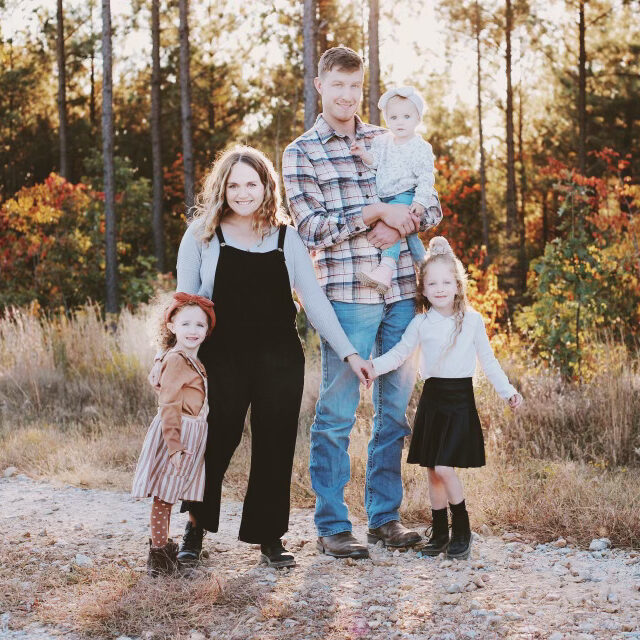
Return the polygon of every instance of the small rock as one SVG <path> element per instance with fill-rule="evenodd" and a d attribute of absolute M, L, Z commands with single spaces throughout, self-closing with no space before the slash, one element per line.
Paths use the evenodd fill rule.
<path fill-rule="evenodd" d="M 14 466 L 10 466 L 5 469 L 3 474 L 5 478 L 7 478 L 11 477 L 16 474 L 17 470 L 18 469 Z"/>
<path fill-rule="evenodd" d="M 443 604 L 456 605 L 459 603 L 462 596 L 460 593 L 454 593 L 443 596 L 440 602 Z"/>
<path fill-rule="evenodd" d="M 444 560 L 444 561 L 440 563 L 439 567 L 442 568 L 448 568 L 452 566 L 453 564 L 454 563 L 450 560 Z"/>
<path fill-rule="evenodd" d="M 381 624 L 379 620 L 375 620 L 375 619 L 368 622 L 368 626 L 372 629 L 377 629 L 380 625 Z"/>
<path fill-rule="evenodd" d="M 76 531 L 80 531 L 84 529 L 84 527 L 82 523 L 77 523 L 79 524 L 74 525 L 73 529 Z"/>
<path fill-rule="evenodd" d="M 93 560 L 89 557 L 83 554 L 77 553 L 73 561 L 76 566 L 83 567 L 90 567 L 94 564 Z"/>
<path fill-rule="evenodd" d="M 502 536 L 503 540 L 510 541 L 518 540 L 520 539 L 520 535 L 516 533 L 510 532 L 505 532 Z"/>
<path fill-rule="evenodd" d="M 463 587 L 460 583 L 455 583 L 449 586 L 448 586 L 446 590 L 448 594 L 457 594 L 462 592 L 463 591 Z"/>
<path fill-rule="evenodd" d="M 482 606 L 478 600 L 474 599 L 470 601 L 471 602 L 469 606 L 471 611 L 482 609 Z"/>
<path fill-rule="evenodd" d="M 121 635 L 117 637 L 116 640 L 132 640 L 129 636 L 123 635 Z"/>
<path fill-rule="evenodd" d="M 472 578 L 473 585 L 474 583 L 477 588 L 483 588 L 485 587 L 485 583 L 484 581 L 480 575 L 477 575 Z"/>
<path fill-rule="evenodd" d="M 548 640 L 563 640 L 564 636 L 564 634 L 560 632 L 554 632 L 549 636 Z"/>
<path fill-rule="evenodd" d="M 490 625 L 495 625 L 502 621 L 502 617 L 499 615 L 494 615 L 489 615 L 487 618 L 487 623 Z"/>
<path fill-rule="evenodd" d="M 560 594 L 556 592 L 551 592 L 546 595 L 545 599 L 548 601 L 559 601 L 561 598 Z"/>
<path fill-rule="evenodd" d="M 288 628 L 290 628 L 297 625 L 299 623 L 295 620 L 289 618 L 284 620 L 284 626 Z"/>
<path fill-rule="evenodd" d="M 596 630 L 596 626 L 592 623 L 586 622 L 579 625 L 579 631 L 588 633 L 592 632 Z"/>
<path fill-rule="evenodd" d="M 493 533 L 491 529 L 487 524 L 483 524 L 480 528 L 480 532 L 483 536 L 487 537 L 493 535 Z"/>
<path fill-rule="evenodd" d="M 597 539 L 593 539 L 588 550 L 593 551 L 603 551 L 611 547 L 611 541 L 607 538 L 601 538 Z"/>
<path fill-rule="evenodd" d="M 562 537 L 551 543 L 553 547 L 559 548 L 563 548 L 567 546 L 567 541 L 563 538 Z"/>
<path fill-rule="evenodd" d="M 521 615 L 516 612 L 508 612 L 505 614 L 505 618 L 510 621 L 521 621 L 525 618 Z"/>

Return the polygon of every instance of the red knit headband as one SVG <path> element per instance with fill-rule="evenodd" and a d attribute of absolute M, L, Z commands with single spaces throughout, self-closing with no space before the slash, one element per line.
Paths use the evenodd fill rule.
<path fill-rule="evenodd" d="M 202 309 L 209 319 L 209 327 L 206 336 L 210 335 L 216 323 L 216 318 L 214 310 L 214 304 L 210 299 L 197 295 L 181 292 L 176 292 L 171 303 L 165 311 L 165 322 L 170 322 L 174 313 L 181 308 L 187 305 L 197 305 Z"/>

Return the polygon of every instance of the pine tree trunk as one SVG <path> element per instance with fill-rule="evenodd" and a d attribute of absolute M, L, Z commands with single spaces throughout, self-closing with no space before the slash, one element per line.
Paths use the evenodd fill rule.
<path fill-rule="evenodd" d="M 379 0 L 369 0 L 369 32 L 368 37 L 369 59 L 369 122 L 375 125 L 380 125 L 380 112 L 378 107 L 378 103 L 380 98 L 380 74 L 379 51 Z"/>
<path fill-rule="evenodd" d="M 517 235 L 518 219 L 516 196 L 515 156 L 514 139 L 513 106 L 512 69 L 511 35 L 512 35 L 513 23 L 511 0 L 506 0 L 506 82 L 507 86 L 506 107 L 507 182 L 506 193 L 506 230 L 508 251 L 513 264 L 510 268 L 513 272 L 510 279 L 517 289 L 517 257 L 518 239 Z"/>
<path fill-rule="evenodd" d="M 90 10 L 91 45 L 90 58 L 90 121 L 92 129 L 94 129 L 96 125 L 96 111 L 95 88 L 95 46 L 93 22 L 93 18 L 94 0 L 90 0 L 89 6 Z"/>
<path fill-rule="evenodd" d="M 519 86 L 518 119 L 518 153 L 520 169 L 520 205 L 518 219 L 518 228 L 519 250 L 518 255 L 520 283 L 520 291 L 526 291 L 526 276 L 527 272 L 526 251 L 525 211 L 527 188 L 527 182 L 524 158 L 523 131 L 523 111 L 522 88 Z"/>
<path fill-rule="evenodd" d="M 475 30 L 477 65 L 477 104 L 480 158 L 480 175 L 481 197 L 481 208 L 482 230 L 483 243 L 487 252 L 485 262 L 485 267 L 490 262 L 489 239 L 489 231 L 486 186 L 486 160 L 483 139 L 482 93 L 481 84 L 482 79 L 481 68 L 481 24 L 480 7 L 478 1 L 476 0 L 475 5 Z"/>
<path fill-rule="evenodd" d="M 165 251 L 163 213 L 163 175 L 161 137 L 161 81 L 160 58 L 160 35 L 159 8 L 160 0 L 152 0 L 152 65 L 151 88 L 151 131 L 152 153 L 152 221 L 155 259 L 158 272 L 165 272 Z"/>
<path fill-rule="evenodd" d="M 112 96 L 112 40 L 110 0 L 102 0 L 102 49 L 103 71 L 102 108 L 102 126 L 103 148 L 104 178 L 105 210 L 106 286 L 106 312 L 114 314 L 118 312 L 118 296 L 116 234 L 114 159 L 113 111 Z"/>
<path fill-rule="evenodd" d="M 314 79 L 316 75 L 317 61 L 317 25 L 316 0 L 304 0 L 303 17 L 303 43 L 304 49 L 303 53 L 304 69 L 304 126 L 305 130 L 310 129 L 313 125 L 317 116 L 317 102 L 318 96 L 314 84 Z"/>
<path fill-rule="evenodd" d="M 68 162 L 67 141 L 66 87 L 65 49 L 64 40 L 64 25 L 63 0 L 57 0 L 57 44 L 56 48 L 57 54 L 58 80 L 58 92 L 57 101 L 58 105 L 59 125 L 60 167 L 60 175 L 68 179 L 69 177 Z"/>
<path fill-rule="evenodd" d="M 194 165 L 192 131 L 191 89 L 190 84 L 190 72 L 189 27 L 188 23 L 189 13 L 188 0 L 179 0 L 180 24 L 179 28 L 180 50 L 180 79 L 181 101 L 181 112 L 183 157 L 185 203 L 188 211 L 194 203 Z"/>
<path fill-rule="evenodd" d="M 578 162 L 580 172 L 584 175 L 586 171 L 586 57 L 585 34 L 585 0 L 579 0 L 579 84 L 578 107 L 579 132 L 578 149 Z"/>

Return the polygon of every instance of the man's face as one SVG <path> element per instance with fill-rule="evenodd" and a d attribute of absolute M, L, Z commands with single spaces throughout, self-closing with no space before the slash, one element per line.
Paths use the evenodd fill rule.
<path fill-rule="evenodd" d="M 364 70 L 348 71 L 335 67 L 314 80 L 315 85 L 321 97 L 323 113 L 331 119 L 341 122 L 347 122 L 353 119 L 362 98 Z"/>

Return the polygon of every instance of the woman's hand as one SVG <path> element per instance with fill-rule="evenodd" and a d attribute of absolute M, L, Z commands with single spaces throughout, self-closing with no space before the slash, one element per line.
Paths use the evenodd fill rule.
<path fill-rule="evenodd" d="M 523 402 L 523 398 L 520 393 L 517 393 L 510 397 L 508 401 L 509 405 L 512 410 L 516 410 L 521 406 Z"/>
<path fill-rule="evenodd" d="M 160 378 L 162 363 L 160 360 L 156 360 L 148 376 L 148 382 L 154 389 L 159 390 L 160 388 Z"/>
<path fill-rule="evenodd" d="M 352 370 L 358 378 L 361 384 L 364 384 L 368 387 L 370 383 L 368 377 L 367 377 L 369 370 L 367 361 L 362 358 L 356 353 L 355 353 L 348 356 L 346 359 Z"/>
<path fill-rule="evenodd" d="M 177 472 L 179 472 L 182 466 L 183 462 L 185 456 L 193 455 L 193 452 L 186 450 L 179 450 L 170 455 L 169 459 L 171 463 Z"/>

